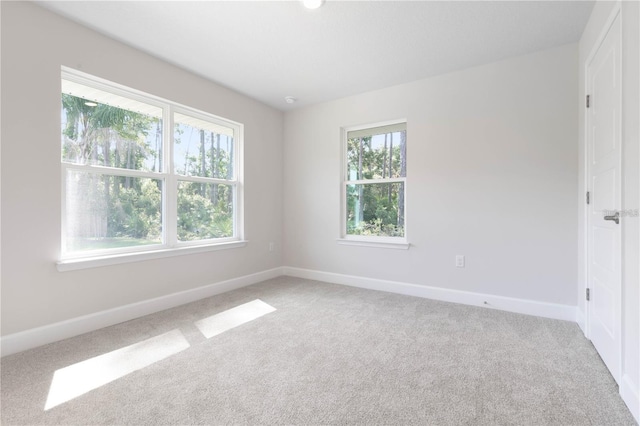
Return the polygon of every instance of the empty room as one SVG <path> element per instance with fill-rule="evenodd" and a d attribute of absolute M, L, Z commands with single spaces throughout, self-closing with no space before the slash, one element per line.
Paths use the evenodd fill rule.
<path fill-rule="evenodd" d="M 1 329 L 0 422 L 5 425 L 376 424 L 473 425 L 637 425 L 640 412 L 640 1 L 413 1 L 0 1 L 1 37 L 0 267 Z"/>

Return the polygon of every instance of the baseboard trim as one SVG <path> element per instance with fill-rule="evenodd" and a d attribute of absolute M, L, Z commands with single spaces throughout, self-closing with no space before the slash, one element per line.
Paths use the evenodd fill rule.
<path fill-rule="evenodd" d="M 283 268 L 276 268 L 215 283 L 111 309 L 43 326 L 4 336 L 0 340 L 0 353 L 2 357 L 40 346 L 65 339 L 150 314 L 240 288 L 283 275 Z"/>
<path fill-rule="evenodd" d="M 580 323 L 580 313 L 576 307 L 542 302 L 440 288 L 400 282 L 361 277 L 292 267 L 280 267 L 256 273 L 119 307 L 0 337 L 0 356 L 9 355 L 137 318 L 205 298 L 247 286 L 283 275 L 315 280 L 350 286 L 462 304 L 562 320 L 566 320 Z M 634 393 L 632 385 L 628 390 L 632 402 Z"/>
<path fill-rule="evenodd" d="M 621 397 L 627 406 L 637 422 L 640 423 L 640 384 L 634 384 L 633 380 L 626 374 L 624 374 L 619 389 Z"/>
<path fill-rule="evenodd" d="M 414 284 L 376 279 L 318 271 L 284 266 L 283 271 L 284 275 L 338 284 L 424 298 L 506 311 L 574 322 L 576 321 L 576 307 L 567 305 L 549 303 L 499 296 L 433 287 Z"/>

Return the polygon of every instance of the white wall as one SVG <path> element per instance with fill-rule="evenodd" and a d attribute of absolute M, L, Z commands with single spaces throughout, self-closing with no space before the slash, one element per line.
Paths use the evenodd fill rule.
<path fill-rule="evenodd" d="M 638 209 L 640 205 L 640 3 L 633 1 L 625 1 L 620 3 L 599 1 L 595 5 L 579 44 L 580 68 L 580 88 L 579 101 L 580 121 L 579 156 L 580 160 L 579 177 L 579 195 L 583 198 L 585 191 L 585 143 L 584 126 L 585 68 L 588 57 L 597 46 L 598 39 L 611 15 L 620 7 L 622 22 L 622 111 L 623 167 L 622 174 L 623 192 L 622 210 Z M 640 219 L 636 217 L 624 217 L 621 221 L 622 231 L 622 286 L 622 335 L 623 339 L 620 393 L 636 418 L 640 419 L 640 312 Z M 579 239 L 578 292 L 583 295 L 586 281 L 584 259 L 585 224 L 584 219 L 586 205 L 580 202 L 579 220 Z M 580 297 L 578 305 L 579 317 L 584 319 L 586 310 L 584 298 Z M 584 322 L 580 326 L 586 329 Z"/>
<path fill-rule="evenodd" d="M 625 1 L 622 5 L 623 31 L 623 142 L 623 210 L 640 209 L 640 3 Z M 640 217 L 625 217 L 622 224 L 623 243 L 623 294 L 623 352 L 621 393 L 632 409 L 636 419 L 640 422 Z"/>
<path fill-rule="evenodd" d="M 282 151 L 283 117 L 281 112 L 107 38 L 29 3 L 2 2 L 1 28 L 2 34 L 2 168 L 2 336 L 36 327 L 281 266 L 282 204 Z M 72 67 L 103 78 L 243 123 L 245 127 L 245 231 L 249 244 L 244 248 L 220 251 L 61 273 L 56 270 L 60 247 L 60 65 Z M 277 250 L 269 254 L 267 244 L 276 241 Z"/>
<path fill-rule="evenodd" d="M 445 75 L 291 111 L 285 114 L 284 179 L 284 211 L 285 225 L 284 262 L 285 266 L 576 306 L 577 236 L 577 165 L 578 115 L 575 101 L 578 94 L 578 45 L 572 44 L 545 51 Z M 407 212 L 408 238 L 412 246 L 408 251 L 338 245 L 340 214 L 340 127 L 371 123 L 398 118 L 407 118 Z M 466 269 L 455 269 L 455 254 L 466 255 Z"/>

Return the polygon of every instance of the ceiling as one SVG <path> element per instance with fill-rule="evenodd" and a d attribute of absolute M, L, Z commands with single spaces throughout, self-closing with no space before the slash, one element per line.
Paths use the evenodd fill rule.
<path fill-rule="evenodd" d="M 586 24 L 594 3 L 590 1 L 348 1 L 329 0 L 318 10 L 308 10 L 295 1 L 40 1 L 40 5 L 120 41 L 282 110 L 289 109 L 404 83 L 578 41 Z M 295 104 L 286 104 L 285 95 L 299 99 Z"/>

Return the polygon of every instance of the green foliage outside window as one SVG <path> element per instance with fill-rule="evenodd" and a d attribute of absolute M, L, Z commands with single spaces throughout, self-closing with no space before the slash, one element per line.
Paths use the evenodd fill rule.
<path fill-rule="evenodd" d="M 379 236 L 388 237 L 404 237 L 404 182 L 397 179 L 406 177 L 406 131 L 402 131 L 347 138 L 347 178 L 346 195 L 347 235 Z"/>
<path fill-rule="evenodd" d="M 156 117 L 94 102 L 67 94 L 62 94 L 62 161 L 67 163 L 108 167 L 109 171 L 91 172 L 68 170 L 66 179 L 67 251 L 76 251 L 111 248 L 162 243 L 163 180 L 119 175 L 118 171 L 124 169 L 148 172 L 162 172 L 164 167 L 162 120 Z M 234 235 L 233 210 L 233 187 L 229 185 L 205 183 L 180 182 L 178 188 L 177 223 L 179 241 L 188 241 L 212 238 L 230 237 Z M 222 178 L 233 175 L 231 168 L 233 139 L 228 137 L 221 144 L 219 135 L 199 129 L 189 129 L 197 132 L 198 142 L 181 160 L 180 168 L 191 175 Z M 176 144 L 180 144 L 180 126 L 176 124 Z"/>

